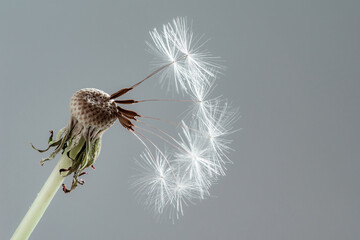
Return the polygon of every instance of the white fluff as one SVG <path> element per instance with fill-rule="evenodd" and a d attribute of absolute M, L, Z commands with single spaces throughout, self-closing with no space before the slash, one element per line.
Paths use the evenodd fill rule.
<path fill-rule="evenodd" d="M 161 32 L 155 29 L 149 33 L 154 43 L 147 43 L 157 59 L 158 67 L 173 63 L 160 73 L 160 84 L 167 84 L 168 88 L 189 96 L 193 101 L 193 105 L 189 110 L 189 116 L 179 124 L 182 130 L 177 138 L 170 135 L 157 128 L 151 127 L 151 131 L 142 129 L 147 133 L 164 141 L 170 154 L 166 154 L 148 138 L 143 135 L 137 135 L 147 149 L 138 162 L 141 172 L 136 178 L 134 184 L 137 193 L 142 198 L 142 202 L 148 207 L 161 214 L 168 210 L 171 217 L 178 217 L 183 214 L 183 207 L 196 200 L 204 199 L 210 195 L 209 190 L 211 186 L 221 175 L 225 175 L 225 164 L 230 161 L 226 155 L 230 148 L 231 141 L 226 138 L 234 132 L 233 127 L 234 122 L 237 118 L 237 111 L 232 110 L 226 101 L 218 97 L 210 98 L 217 73 L 220 67 L 216 62 L 216 58 L 206 51 L 202 50 L 204 43 L 193 35 L 192 30 L 185 18 L 176 18 L 170 23 L 164 25 Z M 149 146 L 155 148 L 152 153 Z"/>
<path fill-rule="evenodd" d="M 163 25 L 163 31 L 159 33 L 156 28 L 149 33 L 154 43 L 147 42 L 151 52 L 158 58 L 157 61 L 156 67 L 160 67 L 171 62 L 176 62 L 170 67 L 161 73 L 160 80 L 162 84 L 167 83 L 168 85 L 168 89 L 171 89 L 171 84 L 173 84 L 177 92 L 182 91 L 187 91 L 195 82 L 194 76 L 197 76 L 196 80 L 196 84 L 209 84 L 209 77 L 214 76 L 214 72 L 222 68 L 220 65 L 216 63 L 217 58 L 212 56 L 211 54 L 202 48 L 205 42 L 201 42 L 201 38 L 193 36 L 192 27 L 188 25 L 186 18 L 176 18 L 170 23 Z M 177 61 L 182 58 L 184 60 Z"/>

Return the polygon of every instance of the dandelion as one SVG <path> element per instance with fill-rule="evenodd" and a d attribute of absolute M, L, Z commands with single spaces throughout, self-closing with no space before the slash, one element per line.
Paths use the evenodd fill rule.
<path fill-rule="evenodd" d="M 86 174 L 85 170 L 90 167 L 94 168 L 94 164 L 100 153 L 102 135 L 117 121 L 141 142 L 145 150 L 137 161 L 139 172 L 134 178 L 133 186 L 137 197 L 141 199 L 143 204 L 157 214 L 163 214 L 168 212 L 170 218 L 177 218 L 184 214 L 184 207 L 199 200 L 209 197 L 211 185 L 218 180 L 220 175 L 225 175 L 225 164 L 230 161 L 227 156 L 231 141 L 226 138 L 234 132 L 233 125 L 237 117 L 237 111 L 232 109 L 227 102 L 219 97 L 209 98 L 215 85 L 216 76 L 221 68 L 216 62 L 216 58 L 202 49 L 204 44 L 200 38 L 194 36 L 191 27 L 185 18 L 176 18 L 171 23 L 164 25 L 161 32 L 155 29 L 149 33 L 154 43 L 147 43 L 151 51 L 158 57 L 157 64 L 161 64 L 157 69 L 142 80 L 133 85 L 110 94 L 98 89 L 88 88 L 82 89 L 74 93 L 70 100 L 70 119 L 68 125 L 59 131 L 55 138 L 51 130 L 47 148 L 43 150 L 32 147 L 40 152 L 44 152 L 54 148 L 50 156 L 40 161 L 42 165 L 61 152 L 61 158 L 11 239 L 27 239 L 42 216 L 60 186 L 65 193 L 69 193 L 86 182 L 80 177 Z M 175 101 L 191 103 L 187 117 L 176 122 L 151 116 L 145 116 L 130 109 L 132 104 L 158 101 Z M 124 98 L 128 92 L 133 90 L 155 74 L 159 78 L 160 83 L 189 98 L 180 100 L 160 99 L 139 100 Z M 178 134 L 173 135 L 152 124 L 153 120 L 182 129 Z M 72 174 L 72 182 L 70 187 L 66 187 L 63 183 L 64 179 Z M 162 150 L 158 145 L 159 140 L 167 146 Z"/>

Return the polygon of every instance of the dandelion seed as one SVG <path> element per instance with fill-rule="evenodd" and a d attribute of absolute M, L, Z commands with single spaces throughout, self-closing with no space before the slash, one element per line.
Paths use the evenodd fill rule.
<path fill-rule="evenodd" d="M 216 172 L 221 175 L 225 175 L 225 164 L 232 161 L 227 157 L 227 153 L 231 150 L 230 146 L 233 140 L 228 139 L 228 136 L 238 131 L 239 130 L 232 127 L 239 117 L 237 110 L 232 108 L 226 101 L 220 98 L 212 100 L 209 104 L 213 107 L 207 109 L 206 116 L 207 117 L 201 118 L 202 124 L 199 124 L 201 130 L 200 131 L 205 133 L 208 138 L 209 142 L 209 146 L 212 150 L 213 154 L 212 159 L 216 166 L 218 167 Z"/>
<path fill-rule="evenodd" d="M 210 98 L 211 94 L 214 89 L 215 85 L 215 77 L 211 77 L 208 84 L 193 84 L 190 88 L 189 94 L 192 99 L 193 99 L 193 103 L 190 107 L 189 110 L 187 118 L 189 116 L 193 118 L 200 119 L 203 121 L 206 119 L 206 121 L 212 121 L 209 119 L 209 112 L 213 107 L 214 103 L 219 97 L 214 98 Z M 195 74 L 194 78 L 198 77 Z"/>
<path fill-rule="evenodd" d="M 156 152 L 154 157 L 151 152 L 147 151 L 141 155 L 141 161 L 137 161 L 138 165 L 141 169 L 141 173 L 134 177 L 133 187 L 134 187 L 139 198 L 141 199 L 145 198 L 143 202 L 145 206 L 149 207 L 154 209 L 156 213 L 162 213 L 165 206 L 171 202 L 173 198 L 172 187 L 173 181 L 173 177 L 168 165 L 164 157 L 158 152 Z"/>
<path fill-rule="evenodd" d="M 168 89 L 171 89 L 171 84 L 173 84 L 176 92 L 184 91 L 187 92 L 189 88 L 194 85 L 209 84 L 209 77 L 213 77 L 215 72 L 223 68 L 215 62 L 219 58 L 214 57 L 208 52 L 202 49 L 205 42 L 201 43 L 201 38 L 195 37 L 192 31 L 192 27 L 187 24 L 186 18 L 176 18 L 170 23 L 163 26 L 163 31 L 160 33 L 155 29 L 149 33 L 153 40 L 153 44 L 147 42 L 151 52 L 158 58 L 156 66 L 158 67 L 166 63 L 176 61 L 176 62 L 172 67 L 161 73 L 160 78 L 161 83 L 168 84 Z M 178 61 L 180 59 L 183 61 Z"/>
<path fill-rule="evenodd" d="M 211 175 L 209 175 L 209 172 L 216 173 L 219 167 L 215 163 L 211 161 L 212 155 L 212 151 L 209 147 L 209 141 L 204 135 L 194 131 L 191 131 L 188 126 L 184 126 L 182 134 L 179 134 L 182 149 L 185 151 L 177 151 L 175 154 L 175 161 L 183 173 L 183 174 L 189 176 L 187 177 L 198 184 L 199 188 L 199 193 L 200 191 L 203 199 L 208 193 L 207 189 L 208 190 L 211 184 Z"/>
<path fill-rule="evenodd" d="M 203 198 L 203 194 L 197 183 L 188 178 L 188 177 L 181 172 L 177 175 L 178 180 L 177 184 L 174 185 L 174 198 L 170 207 L 173 207 L 169 210 L 169 214 L 170 218 L 175 219 L 173 218 L 178 218 L 183 215 L 184 215 L 184 211 L 183 208 L 188 205 L 194 203 L 195 200 Z"/>

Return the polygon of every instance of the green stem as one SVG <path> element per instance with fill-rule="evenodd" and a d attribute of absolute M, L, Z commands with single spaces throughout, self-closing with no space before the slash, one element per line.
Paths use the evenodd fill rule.
<path fill-rule="evenodd" d="M 31 206 L 16 230 L 11 239 L 12 240 L 24 240 L 28 239 L 34 229 L 40 220 L 51 201 L 63 182 L 66 176 L 64 175 L 67 173 L 60 174 L 59 169 L 68 169 L 72 163 L 70 159 L 64 154 L 63 154 L 55 167 L 45 183 Z"/>

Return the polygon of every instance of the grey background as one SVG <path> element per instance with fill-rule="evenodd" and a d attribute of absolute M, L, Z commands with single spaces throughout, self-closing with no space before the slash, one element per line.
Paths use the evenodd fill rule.
<path fill-rule="evenodd" d="M 59 191 L 30 239 L 360 239 L 360 190 L 359 186 L 360 154 L 360 78 L 360 1 L 309 1 L 252 0 L 245 1 L 0 1 L 0 39 L 1 125 L 0 148 L 1 154 L 0 177 L 0 239 L 9 239 L 49 174 L 56 161 L 40 166 L 39 161 L 43 156 L 30 148 L 29 142 L 45 147 L 49 129 L 60 130 L 69 120 L 68 100 L 76 90 L 87 87 L 95 87 L 110 93 L 134 83 L 149 73 L 152 56 L 146 52 L 145 40 L 150 40 L 148 31 L 165 23 L 177 16 L 185 16 L 193 20 L 195 33 L 203 34 L 212 40 L 205 46 L 214 54 L 222 57 L 227 70 L 220 78 L 214 96 L 222 94 L 240 109 L 242 117 L 235 126 L 243 130 L 232 136 L 234 152 L 229 153 L 234 165 L 229 165 L 227 175 L 212 188 L 212 198 L 185 209 L 185 215 L 174 224 L 164 219 L 158 220 L 138 203 L 130 186 L 130 178 L 134 173 L 134 159 L 144 149 L 136 139 L 118 124 L 104 135 L 102 152 L 96 164 L 96 170 L 86 176 L 86 185 L 67 195 Z M 164 114 L 179 115 L 178 104 L 153 104 L 135 106 L 136 111 L 151 111 L 156 116 Z M 163 96 L 164 91 L 157 86 L 157 79 L 153 79 L 131 93 L 130 97 L 141 98 Z"/>

